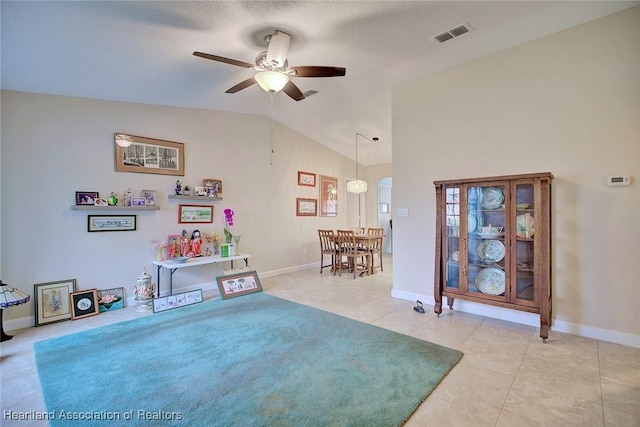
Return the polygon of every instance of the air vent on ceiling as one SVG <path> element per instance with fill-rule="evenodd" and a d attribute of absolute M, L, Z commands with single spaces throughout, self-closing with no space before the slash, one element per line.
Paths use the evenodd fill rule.
<path fill-rule="evenodd" d="M 435 39 L 441 43 L 451 39 L 457 37 L 470 31 L 468 24 L 464 24 L 447 31 L 447 32 L 434 36 Z"/>

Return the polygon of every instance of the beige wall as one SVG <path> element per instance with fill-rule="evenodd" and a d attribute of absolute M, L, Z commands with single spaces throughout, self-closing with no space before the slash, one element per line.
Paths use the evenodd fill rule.
<path fill-rule="evenodd" d="M 394 296 L 427 298 L 433 295 L 435 206 L 433 180 L 550 171 L 556 176 L 553 186 L 553 307 L 554 329 L 640 346 L 640 289 L 637 270 L 640 259 L 640 91 L 640 6 L 632 9 L 447 70 L 434 74 L 395 88 L 393 94 L 393 208 L 409 208 L 409 218 L 394 217 Z M 605 177 L 616 174 L 631 174 L 635 181 L 629 187 L 613 188 L 605 186 Z M 519 313 L 510 310 L 492 311 L 495 316 L 516 319 Z M 469 310 L 487 310 L 485 305 L 461 304 Z"/>
<path fill-rule="evenodd" d="M 354 169 L 354 163 L 333 151 L 277 123 L 274 127 L 273 158 L 271 154 L 270 121 L 269 117 L 200 110 L 2 91 L 2 107 L 1 232 L 2 256 L 0 266 L 2 280 L 33 295 L 33 284 L 75 278 L 79 289 L 125 287 L 130 296 L 137 275 L 145 268 L 157 279 L 151 242 L 186 230 L 223 231 L 223 209 L 232 208 L 236 213 L 236 232 L 241 235 L 240 249 L 253 255 L 251 266 L 264 276 L 315 266 L 319 262 L 317 228 L 344 228 L 346 224 L 345 206 L 340 204 L 338 218 L 295 216 L 296 197 L 318 198 L 318 188 L 297 186 L 297 170 L 337 177 L 341 183 Z M 87 233 L 87 214 L 96 212 L 71 210 L 76 191 L 97 191 L 103 196 L 113 191 L 120 194 L 130 187 L 136 193 L 143 189 L 157 189 L 160 211 L 116 211 L 137 215 L 137 230 L 133 232 Z M 114 172 L 114 131 L 185 143 L 186 171 L 184 177 Z M 178 202 L 167 200 L 178 177 L 183 184 L 200 185 L 204 178 L 223 179 L 224 201 L 214 202 L 214 224 L 184 225 L 177 222 Z M 174 290 L 203 282 L 211 285 L 222 271 L 221 266 L 205 266 L 179 270 L 174 276 Z M 33 323 L 33 304 L 6 310 L 7 330 Z M 341 203 L 346 199 L 343 185 L 338 192 Z M 163 292 L 167 291 L 167 276 L 161 278 Z"/>

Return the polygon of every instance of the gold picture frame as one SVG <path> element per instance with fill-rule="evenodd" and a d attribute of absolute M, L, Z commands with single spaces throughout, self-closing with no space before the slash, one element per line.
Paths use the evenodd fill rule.
<path fill-rule="evenodd" d="M 120 133 L 114 133 L 115 171 L 120 172 L 148 173 L 155 174 L 184 176 L 185 165 L 184 144 L 177 142 L 156 139 Z"/>

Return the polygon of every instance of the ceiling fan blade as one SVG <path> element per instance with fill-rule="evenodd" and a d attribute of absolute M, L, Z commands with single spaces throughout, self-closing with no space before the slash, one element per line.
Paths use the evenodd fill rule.
<path fill-rule="evenodd" d="M 291 81 L 289 81 L 284 87 L 282 90 L 284 92 L 289 96 L 296 101 L 299 101 L 306 98 L 304 95 L 296 85 Z"/>
<path fill-rule="evenodd" d="M 346 72 L 346 68 L 341 67 L 321 66 L 297 66 L 293 67 L 289 67 L 287 71 L 291 70 L 295 71 L 294 77 L 334 77 L 345 76 Z"/>
<path fill-rule="evenodd" d="M 283 67 L 287 58 L 291 36 L 288 34 L 278 30 L 276 30 L 270 37 L 268 44 L 266 59 L 267 62 L 275 65 L 275 67 Z"/>
<path fill-rule="evenodd" d="M 237 84 L 226 91 L 225 93 L 235 93 L 246 88 L 251 86 L 256 83 L 257 83 L 253 76 L 250 78 L 245 80 Z"/>
<path fill-rule="evenodd" d="M 195 51 L 197 52 L 193 52 L 193 55 L 196 56 L 228 64 L 250 69 L 254 67 L 254 65 L 246 62 L 241 61 L 223 57 L 215 55 L 199 52 Z"/>

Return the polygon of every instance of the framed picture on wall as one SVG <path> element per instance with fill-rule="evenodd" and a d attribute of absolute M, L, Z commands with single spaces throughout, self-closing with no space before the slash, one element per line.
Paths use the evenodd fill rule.
<path fill-rule="evenodd" d="M 296 201 L 296 216 L 317 216 L 317 199 L 297 198 Z"/>
<path fill-rule="evenodd" d="M 320 189 L 319 187 L 320 195 L 320 216 L 326 216 L 333 217 L 337 216 L 338 208 L 338 183 L 337 178 L 321 175 L 319 177 Z"/>
<path fill-rule="evenodd" d="M 314 173 L 306 172 L 302 171 L 298 171 L 298 185 L 301 186 L 306 186 L 315 187 L 316 185 L 316 174 Z"/>
<path fill-rule="evenodd" d="M 178 223 L 213 223 L 213 206 L 180 204 L 179 208 Z"/>
<path fill-rule="evenodd" d="M 178 142 L 168 141 L 150 138 L 119 133 L 114 133 L 114 140 L 115 164 L 115 171 L 122 172 L 132 172 L 184 176 L 184 166 L 185 162 L 184 153 L 184 144 Z"/>

